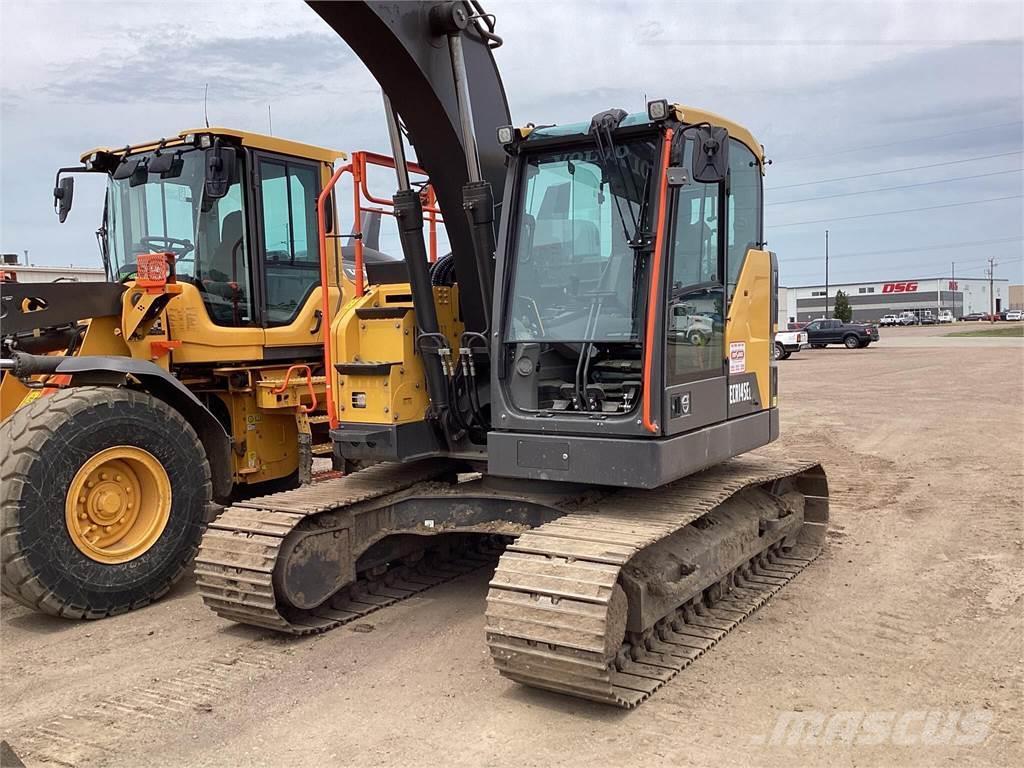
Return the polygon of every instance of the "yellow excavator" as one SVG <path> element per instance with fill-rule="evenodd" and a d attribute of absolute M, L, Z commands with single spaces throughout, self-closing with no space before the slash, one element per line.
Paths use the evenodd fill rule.
<path fill-rule="evenodd" d="M 762 186 L 764 150 L 748 129 L 716 114 L 655 99 L 639 114 L 611 108 L 567 125 L 513 127 L 492 51 L 500 44 L 492 16 L 474 2 L 310 2 L 311 7 L 355 50 L 382 87 L 398 190 L 392 199 L 405 260 L 400 269 L 356 271 L 352 301 L 324 314 L 323 358 L 329 434 L 336 460 L 377 462 L 354 474 L 233 504 L 211 524 L 200 545 L 195 574 L 204 602 L 224 618 L 295 635 L 327 631 L 417 592 L 476 561 L 473 541 L 507 541 L 487 593 L 486 642 L 499 673 L 522 683 L 623 707 L 634 707 L 718 641 L 811 562 L 823 544 L 828 517 L 828 486 L 818 463 L 741 455 L 774 441 L 779 433 L 777 372 L 772 359 L 778 273 L 776 257 L 764 248 Z M 412 144 L 445 216 L 452 254 L 431 263 L 424 244 L 422 196 L 405 173 L 405 140 Z"/>
<path fill-rule="evenodd" d="M 90 150 L 81 156 L 81 166 L 59 169 L 55 186 L 55 208 L 62 223 L 72 207 L 75 173 L 100 174 L 107 180 L 104 214 L 97 236 L 108 282 L 0 283 L 4 375 L 0 385 L 2 552 L 0 583 L 4 594 L 40 611 L 71 618 L 99 618 L 142 606 L 166 593 L 191 561 L 206 523 L 232 499 L 309 482 L 313 455 L 329 455 L 323 362 L 324 312 L 351 297 L 355 258 L 372 263 L 388 261 L 375 247 L 380 218 L 369 218 L 364 233 L 358 220 L 351 243 L 342 246 L 332 199 L 323 203 L 324 252 L 318 228 L 318 200 L 336 170 L 367 157 L 234 129 L 200 128 L 142 144 Z"/>

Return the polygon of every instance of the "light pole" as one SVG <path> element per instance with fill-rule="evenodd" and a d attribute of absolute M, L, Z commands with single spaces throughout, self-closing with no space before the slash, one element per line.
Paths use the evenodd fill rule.
<path fill-rule="evenodd" d="M 828 270 L 829 264 L 829 232 L 827 228 L 825 231 L 825 308 L 824 317 L 828 319 L 829 305 L 829 297 L 828 293 L 829 285 L 829 274 Z"/>

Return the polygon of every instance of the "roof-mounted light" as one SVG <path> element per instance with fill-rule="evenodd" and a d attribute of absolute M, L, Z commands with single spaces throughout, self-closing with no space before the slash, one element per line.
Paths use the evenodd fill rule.
<path fill-rule="evenodd" d="M 666 98 L 647 102 L 647 112 L 649 119 L 653 122 L 659 122 L 664 120 L 668 117 L 669 111 L 669 106 Z"/>
<path fill-rule="evenodd" d="M 499 143 L 503 146 L 509 145 L 513 143 L 515 136 L 515 131 L 512 125 L 508 125 L 506 126 L 501 126 L 497 128 L 497 138 Z"/>

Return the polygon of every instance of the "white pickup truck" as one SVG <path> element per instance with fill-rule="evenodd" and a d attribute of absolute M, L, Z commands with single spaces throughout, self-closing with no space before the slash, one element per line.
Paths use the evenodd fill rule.
<path fill-rule="evenodd" d="M 783 360 L 788 358 L 794 352 L 798 351 L 804 346 L 808 345 L 808 337 L 806 331 L 779 331 L 775 333 L 773 348 L 773 355 L 775 360 Z"/>

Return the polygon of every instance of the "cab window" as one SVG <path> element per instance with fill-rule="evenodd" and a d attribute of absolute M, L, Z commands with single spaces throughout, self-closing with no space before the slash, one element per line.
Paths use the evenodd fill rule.
<path fill-rule="evenodd" d="M 288 324 L 293 320 L 320 279 L 316 203 L 319 192 L 319 172 L 316 166 L 283 159 L 262 158 L 259 162 L 260 187 L 263 221 L 262 239 L 266 286 L 266 309 L 267 325 L 274 326 Z"/>
<path fill-rule="evenodd" d="M 754 154 L 746 145 L 735 139 L 730 139 L 729 156 L 727 258 L 728 294 L 731 299 L 748 250 L 761 247 L 761 176 L 760 167 Z"/>

